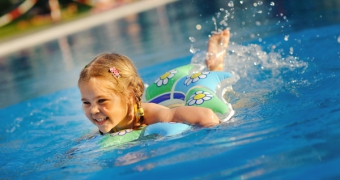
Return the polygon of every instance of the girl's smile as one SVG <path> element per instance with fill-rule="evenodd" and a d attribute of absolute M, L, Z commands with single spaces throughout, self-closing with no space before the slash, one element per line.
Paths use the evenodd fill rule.
<path fill-rule="evenodd" d="M 95 122 L 96 120 L 97 125 L 101 125 L 105 123 L 108 119 L 108 117 L 104 118 L 94 118 Z"/>
<path fill-rule="evenodd" d="M 128 99 L 123 99 L 117 94 L 112 91 L 110 87 L 112 82 L 99 78 L 92 78 L 87 82 L 82 82 L 79 87 L 82 96 L 83 108 L 87 117 L 92 123 L 98 127 L 101 132 L 106 133 L 115 127 L 120 128 L 130 128 L 133 118 L 131 109 L 129 103 Z"/>

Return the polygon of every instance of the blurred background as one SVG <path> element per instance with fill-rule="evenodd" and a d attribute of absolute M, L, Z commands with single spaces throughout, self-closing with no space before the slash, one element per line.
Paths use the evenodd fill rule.
<path fill-rule="evenodd" d="M 0 179 L 98 179 L 112 177 L 131 179 L 162 176 L 171 179 L 235 179 L 340 179 L 339 165 L 340 161 L 340 94 L 338 90 L 340 83 L 340 0 L 334 0 L 132 0 L 128 1 L 118 0 L 0 0 L 0 117 L 1 121 L 0 138 Z M 225 28 L 230 28 L 231 39 L 226 60 L 226 67 L 239 74 L 241 78 L 233 87 L 235 94 L 231 93 L 229 99 L 236 113 L 231 121 L 213 128 L 195 129 L 182 137 L 147 141 L 140 144 L 114 149 L 98 149 L 99 136 L 89 139 L 82 137 L 96 128 L 83 115 L 77 84 L 79 72 L 100 52 L 117 52 L 128 56 L 134 61 L 146 83 L 150 83 L 171 66 L 188 63 L 195 53 L 205 50 L 207 40 L 211 34 Z"/>
<path fill-rule="evenodd" d="M 76 19 L 82 17 L 86 14 L 93 13 L 98 13 L 120 6 L 130 3 L 135 2 L 140 0 L 2 0 L 0 3 L 0 10 L 1 18 L 0 22 L 1 30 L 0 38 L 5 39 L 22 33 L 26 33 L 32 30 L 39 30 L 44 27 L 48 27 L 59 22 L 64 22 Z"/>
<path fill-rule="evenodd" d="M 239 43 L 255 41 L 261 45 L 261 39 L 276 34 L 286 36 L 289 32 L 301 30 L 305 28 L 322 26 L 339 22 L 339 15 L 340 1 L 336 0 L 319 1 L 269 0 L 242 0 L 238 1 L 224 0 L 184 0 L 178 1 L 166 0 L 162 1 L 152 0 L 0 0 L 0 108 L 56 91 L 76 86 L 78 73 L 96 54 L 109 51 L 119 52 L 128 56 L 133 59 L 139 68 L 180 57 L 191 55 L 197 51 L 204 50 L 208 36 L 214 31 L 228 27 L 232 33 L 232 42 Z"/>
<path fill-rule="evenodd" d="M 74 74 L 79 73 L 78 63 L 73 61 L 80 58 L 71 56 L 78 54 L 82 54 L 82 48 L 96 41 L 94 36 L 86 32 L 72 37 L 67 37 L 69 34 L 86 29 L 88 26 L 78 28 L 75 22 L 82 24 L 97 24 L 93 20 L 101 17 L 96 17 L 104 12 L 110 11 L 114 13 L 119 8 L 142 0 L 1 0 L 0 3 L 0 95 L 0 108 L 2 108 L 15 103 L 76 85 L 76 80 L 75 75 L 69 78 L 63 73 L 74 70 Z M 123 27 L 118 27 L 119 30 L 130 24 L 132 24 L 128 31 L 139 31 L 139 27 L 136 23 L 136 10 L 132 9 L 129 14 L 133 15 L 123 19 Z M 65 31 L 65 29 L 76 29 L 61 34 L 52 30 L 57 28 L 57 31 Z M 89 61 L 94 54 L 90 54 L 87 58 L 82 61 Z M 94 17 L 93 19 L 87 19 L 85 18 Z M 114 19 L 114 16 L 108 19 Z M 85 22 L 78 20 L 85 20 Z"/>

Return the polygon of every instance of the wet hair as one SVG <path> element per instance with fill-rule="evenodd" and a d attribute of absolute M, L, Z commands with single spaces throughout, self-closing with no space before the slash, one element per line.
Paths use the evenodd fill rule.
<path fill-rule="evenodd" d="M 104 53 L 97 56 L 81 71 L 78 82 L 78 87 L 81 83 L 88 82 L 92 78 L 98 78 L 106 80 L 113 83 L 111 84 L 109 83 L 111 90 L 116 94 L 122 97 L 127 97 L 131 95 L 131 89 L 133 93 L 134 93 L 138 109 L 141 108 L 142 97 L 144 90 L 144 84 L 142 80 L 138 74 L 137 70 L 133 62 L 126 56 L 114 53 Z M 119 72 L 119 77 L 114 75 L 110 72 L 110 68 L 116 68 Z M 142 126 L 143 122 L 143 117 L 139 121 L 134 123 L 134 128 Z M 127 99 L 123 98 L 121 99 Z"/>

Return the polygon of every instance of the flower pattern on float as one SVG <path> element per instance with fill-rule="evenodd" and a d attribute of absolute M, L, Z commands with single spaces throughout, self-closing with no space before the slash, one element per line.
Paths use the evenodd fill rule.
<path fill-rule="evenodd" d="M 184 84 L 188 86 L 192 83 L 196 82 L 201 79 L 207 78 L 207 75 L 210 73 L 208 72 L 197 72 L 199 73 L 195 73 L 189 76 L 187 76 L 185 81 Z"/>
<path fill-rule="evenodd" d="M 122 136 L 133 131 L 133 129 L 125 129 L 118 132 L 112 133 L 109 135 L 114 136 Z"/>
<path fill-rule="evenodd" d="M 163 74 L 163 75 L 156 79 L 157 80 L 153 83 L 156 83 L 158 87 L 163 86 L 161 85 L 166 85 L 171 78 L 174 77 L 177 72 L 175 69 L 170 71 L 169 71 Z"/>
<path fill-rule="evenodd" d="M 208 101 L 212 99 L 213 95 L 208 92 L 202 91 L 198 91 L 196 92 L 192 95 L 190 97 L 187 103 L 190 106 L 194 105 L 198 105 L 202 104 L 206 101 Z"/>

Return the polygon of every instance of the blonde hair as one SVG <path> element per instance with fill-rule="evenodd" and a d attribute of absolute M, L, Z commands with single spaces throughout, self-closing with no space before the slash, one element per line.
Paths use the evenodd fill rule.
<path fill-rule="evenodd" d="M 131 89 L 135 96 L 138 110 L 141 106 L 141 102 L 144 89 L 144 84 L 141 78 L 138 74 L 137 70 L 133 62 L 126 56 L 114 53 L 103 53 L 94 58 L 89 64 L 85 66 L 85 68 L 81 71 L 78 82 L 78 86 L 84 82 L 88 82 L 92 78 L 100 78 L 112 82 L 111 90 L 122 97 L 126 97 L 131 95 L 129 90 Z M 110 72 L 110 68 L 114 67 L 119 71 L 120 77 L 115 76 Z M 135 126 L 141 126 L 142 122 L 136 122 Z"/>

